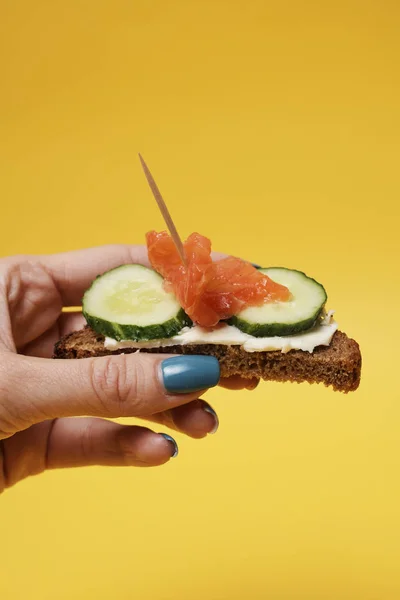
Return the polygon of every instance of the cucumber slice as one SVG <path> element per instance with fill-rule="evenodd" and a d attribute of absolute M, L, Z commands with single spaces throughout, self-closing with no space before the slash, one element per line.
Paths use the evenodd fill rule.
<path fill-rule="evenodd" d="M 288 287 L 292 295 L 292 299 L 285 302 L 271 302 L 258 307 L 249 307 L 228 320 L 229 324 L 234 325 L 244 332 L 256 337 L 263 337 L 292 335 L 312 328 L 317 321 L 323 309 L 327 299 L 327 295 L 323 286 L 300 271 L 283 268 L 258 269 L 267 275 L 274 281 Z"/>
<path fill-rule="evenodd" d="M 83 297 L 83 313 L 89 325 L 95 331 L 118 341 L 125 340 L 143 341 L 161 338 L 167 338 L 176 334 L 184 327 L 191 324 L 191 321 L 179 304 L 173 293 L 166 292 L 163 287 L 163 278 L 154 271 L 141 265 L 131 264 L 115 268 L 96 278 Z"/>

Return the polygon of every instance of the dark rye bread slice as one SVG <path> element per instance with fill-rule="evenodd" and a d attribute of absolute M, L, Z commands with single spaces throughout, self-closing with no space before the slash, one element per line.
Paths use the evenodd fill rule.
<path fill-rule="evenodd" d="M 360 384 L 361 366 L 361 356 L 358 343 L 348 337 L 345 333 L 336 331 L 329 347 L 320 346 L 311 353 L 299 350 L 293 350 L 287 353 L 272 351 L 248 353 L 239 346 L 211 345 L 192 345 L 167 347 L 140 351 L 176 354 L 198 354 L 213 355 L 219 360 L 222 378 L 237 375 L 247 378 L 255 377 L 278 382 L 290 381 L 295 382 L 322 383 L 344 393 L 356 390 Z M 55 346 L 53 358 L 66 359 L 75 359 L 104 356 L 106 355 L 137 352 L 136 348 L 111 351 L 104 348 L 104 337 L 87 326 L 82 330 L 71 333 L 60 340 Z"/>

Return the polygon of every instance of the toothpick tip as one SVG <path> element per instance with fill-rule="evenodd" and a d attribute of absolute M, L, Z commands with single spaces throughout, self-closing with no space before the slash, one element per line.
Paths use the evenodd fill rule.
<path fill-rule="evenodd" d="M 186 259 L 183 245 L 164 200 L 154 180 L 152 175 L 140 153 L 138 153 L 139 158 L 146 178 L 155 199 L 170 233 L 173 240 L 184 265 L 186 265 Z"/>

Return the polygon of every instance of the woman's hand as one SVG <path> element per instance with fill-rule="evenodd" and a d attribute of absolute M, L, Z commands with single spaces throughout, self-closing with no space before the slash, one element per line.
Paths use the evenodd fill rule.
<path fill-rule="evenodd" d="M 142 353 L 75 360 L 50 360 L 55 342 L 64 335 L 83 326 L 85 322 L 80 312 L 62 312 L 63 307 L 79 306 L 84 292 L 97 275 L 121 264 L 134 262 L 148 265 L 146 249 L 140 246 L 107 246 L 98 248 L 42 257 L 19 256 L 0 260 L 0 492 L 24 478 L 51 468 L 92 465 L 112 465 L 153 466 L 163 464 L 178 453 L 176 443 L 168 434 L 158 434 L 144 427 L 122 425 L 99 418 L 138 417 L 199 438 L 216 431 L 219 420 L 212 408 L 198 397 L 208 388 L 219 384 L 231 389 L 254 388 L 258 381 L 235 378 L 220 381 L 218 361 L 212 357 L 159 355 Z"/>

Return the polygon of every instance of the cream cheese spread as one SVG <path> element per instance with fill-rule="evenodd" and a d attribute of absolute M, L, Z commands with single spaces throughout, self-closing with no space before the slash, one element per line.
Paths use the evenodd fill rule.
<path fill-rule="evenodd" d="M 137 342 L 129 340 L 119 342 L 106 336 L 104 344 L 105 348 L 112 351 L 127 348 L 147 349 L 181 345 L 204 345 L 208 344 L 219 345 L 239 345 L 247 352 L 278 351 L 285 353 L 291 350 L 302 350 L 312 353 L 317 346 L 329 346 L 333 336 L 338 328 L 337 324 L 333 319 L 333 311 L 330 311 L 310 330 L 294 335 L 279 337 L 280 336 L 258 338 L 247 334 L 233 326 L 223 323 L 214 328 L 206 329 L 199 326 L 185 327 L 176 335 L 166 339 L 159 339 Z"/>

